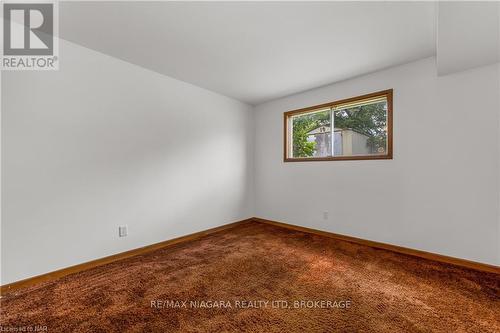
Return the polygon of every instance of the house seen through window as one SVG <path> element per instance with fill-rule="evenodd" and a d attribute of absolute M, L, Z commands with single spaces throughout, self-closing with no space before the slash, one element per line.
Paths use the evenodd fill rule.
<path fill-rule="evenodd" d="M 285 113 L 285 161 L 317 160 L 354 159 L 383 159 L 392 158 L 392 90 L 382 92 L 313 107 Z"/>

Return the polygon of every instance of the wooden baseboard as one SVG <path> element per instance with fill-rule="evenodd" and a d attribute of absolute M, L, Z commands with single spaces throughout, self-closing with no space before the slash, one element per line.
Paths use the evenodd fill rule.
<path fill-rule="evenodd" d="M 20 289 L 44 282 L 54 280 L 68 275 L 86 270 L 103 265 L 174 245 L 180 243 L 198 239 L 217 232 L 235 227 L 241 224 L 253 221 L 272 225 L 306 233 L 314 234 L 345 241 L 404 254 L 435 261 L 485 272 L 500 274 L 500 267 L 496 266 L 467 260 L 399 246 L 323 231 L 305 227 L 255 217 L 239 221 L 169 240 L 124 252 L 76 265 L 0 286 L 0 295 L 14 292 Z"/>
<path fill-rule="evenodd" d="M 20 289 L 44 282 L 54 280 L 68 275 L 86 270 L 103 265 L 135 256 L 139 255 L 176 244 L 193 240 L 224 230 L 229 229 L 244 223 L 253 221 L 253 217 L 248 219 L 239 221 L 213 228 L 205 230 L 173 239 L 164 241 L 128 251 L 105 257 L 65 268 L 25 279 L 8 284 L 0 286 L 0 295 L 5 295 L 16 291 Z"/>
<path fill-rule="evenodd" d="M 419 250 L 368 240 L 314 229 L 265 219 L 259 218 L 252 219 L 257 222 L 268 224 L 289 229 L 327 237 L 381 249 L 435 261 L 485 272 L 500 274 L 500 267 L 498 266 L 447 256 Z"/>

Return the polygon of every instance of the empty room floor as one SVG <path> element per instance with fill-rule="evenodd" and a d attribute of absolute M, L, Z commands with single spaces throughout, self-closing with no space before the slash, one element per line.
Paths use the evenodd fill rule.
<path fill-rule="evenodd" d="M 500 332 L 500 275 L 470 270 L 338 240 L 252 221 L 200 238 L 74 274 L 9 294 L 1 298 L 1 320 L 3 326 L 45 325 L 49 332 L 296 332 L 490 332 Z"/>

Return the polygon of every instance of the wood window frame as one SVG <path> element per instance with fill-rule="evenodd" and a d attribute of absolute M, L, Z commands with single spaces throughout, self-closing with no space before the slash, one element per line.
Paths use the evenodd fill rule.
<path fill-rule="evenodd" d="M 319 161 L 364 160 L 372 160 L 393 159 L 393 89 L 389 89 L 372 93 L 349 98 L 299 109 L 290 111 L 284 112 L 284 162 L 296 162 Z M 294 158 L 289 156 L 290 147 L 288 125 L 290 117 L 296 115 L 323 108 L 332 107 L 339 105 L 376 97 L 382 97 L 383 95 L 387 100 L 387 153 L 383 154 L 344 156 L 312 157 L 308 157 Z"/>

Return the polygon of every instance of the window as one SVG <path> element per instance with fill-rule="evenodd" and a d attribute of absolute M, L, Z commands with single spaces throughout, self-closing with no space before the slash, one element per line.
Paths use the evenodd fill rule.
<path fill-rule="evenodd" d="M 352 160 L 383 159 L 392 159 L 392 90 L 375 93 L 284 113 L 285 135 L 284 162 L 299 161 Z"/>

